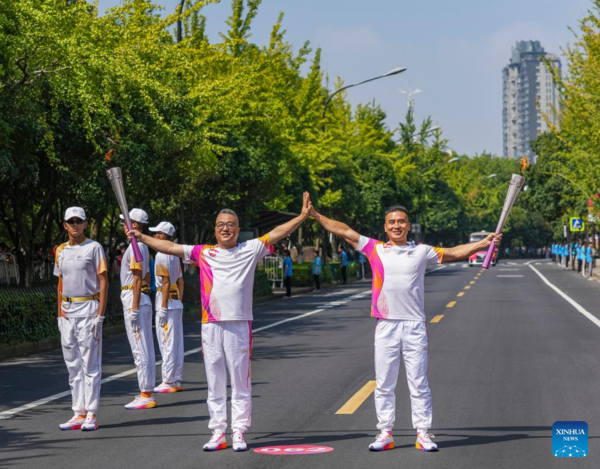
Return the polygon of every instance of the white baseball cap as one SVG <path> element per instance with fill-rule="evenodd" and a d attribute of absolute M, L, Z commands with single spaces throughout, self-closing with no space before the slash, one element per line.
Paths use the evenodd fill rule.
<path fill-rule="evenodd" d="M 148 217 L 147 213 L 143 210 L 138 208 L 133 208 L 129 213 L 129 218 L 133 221 L 135 221 L 139 223 L 147 224 L 148 222 Z M 125 217 L 121 214 L 119 216 L 122 220 Z"/>
<path fill-rule="evenodd" d="M 78 218 L 82 220 L 86 220 L 86 217 L 84 209 L 80 207 L 70 207 L 65 211 L 64 220 L 66 221 L 74 217 Z"/>
<path fill-rule="evenodd" d="M 153 227 L 149 228 L 149 231 L 154 232 L 160 232 L 165 234 L 169 236 L 173 236 L 175 232 L 175 228 L 174 227 L 171 223 L 164 221 L 160 223 L 155 227 Z"/>

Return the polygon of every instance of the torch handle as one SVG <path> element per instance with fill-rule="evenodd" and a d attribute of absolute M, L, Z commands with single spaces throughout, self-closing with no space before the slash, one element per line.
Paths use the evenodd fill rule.
<path fill-rule="evenodd" d="M 143 258 L 141 252 L 137 243 L 137 238 L 136 240 L 135 236 L 131 236 L 131 242 L 134 255 L 136 262 L 142 262 Z M 128 232 L 129 230 L 130 232 L 132 228 L 130 223 L 127 223 Z"/>
<path fill-rule="evenodd" d="M 489 268 L 492 258 L 496 246 L 495 244 L 495 240 L 492 240 L 492 242 L 488 249 L 486 256 L 482 265 L 482 268 L 486 269 L 490 269 Z"/>

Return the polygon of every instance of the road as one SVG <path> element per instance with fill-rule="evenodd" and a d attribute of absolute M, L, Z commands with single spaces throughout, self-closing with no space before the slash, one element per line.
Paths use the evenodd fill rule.
<path fill-rule="evenodd" d="M 335 413 L 373 378 L 373 336 L 375 320 L 369 317 L 370 283 L 362 282 L 255 307 L 253 362 L 253 425 L 246 437 L 252 451 L 237 454 L 228 449 L 211 454 L 200 450 L 209 437 L 205 379 L 200 348 L 199 322 L 186 323 L 186 358 L 184 392 L 157 396 L 158 408 L 140 411 L 127 411 L 123 407 L 137 391 L 134 373 L 103 383 L 98 432 L 61 432 L 56 425 L 70 418 L 70 397 L 61 397 L 0 421 L 0 467 L 49 469 L 79 465 L 87 467 L 176 468 L 216 467 L 233 468 L 350 468 L 374 465 L 378 467 L 467 468 L 564 468 L 565 462 L 552 454 L 552 423 L 561 420 L 583 420 L 589 424 L 589 456 L 577 463 L 579 467 L 600 467 L 600 326 L 557 293 L 541 276 L 573 300 L 585 311 L 600 317 L 600 287 L 546 261 L 514 261 L 484 271 L 457 263 L 429 272 L 426 278 L 426 310 L 430 342 L 430 382 L 433 398 L 435 440 L 441 451 L 426 454 L 415 449 L 406 380 L 402 370 L 397 390 L 396 450 L 371 453 L 366 449 L 377 433 L 372 394 L 350 414 Z M 60 351 L 0 362 L 0 419 L 6 411 L 68 390 L 67 377 Z M 124 335 L 105 339 L 103 377 L 110 378 L 132 369 L 131 353 Z M 332 447 L 333 451 L 322 454 L 278 456 L 253 452 L 260 447 L 303 444 Z"/>

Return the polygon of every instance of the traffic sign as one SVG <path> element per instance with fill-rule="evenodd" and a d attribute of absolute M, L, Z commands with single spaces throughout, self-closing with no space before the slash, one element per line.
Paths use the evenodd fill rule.
<path fill-rule="evenodd" d="M 570 220 L 570 231 L 573 232 L 583 232 L 585 229 L 585 224 L 582 218 L 580 217 L 571 217 Z"/>

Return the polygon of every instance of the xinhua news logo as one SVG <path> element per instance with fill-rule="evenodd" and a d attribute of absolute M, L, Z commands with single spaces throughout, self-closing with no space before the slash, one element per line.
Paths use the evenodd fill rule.
<path fill-rule="evenodd" d="M 588 454 L 588 423 L 581 421 L 558 421 L 553 424 L 552 433 L 552 450 L 555 457 L 563 457 L 567 458 L 578 457 L 586 457 Z"/>

